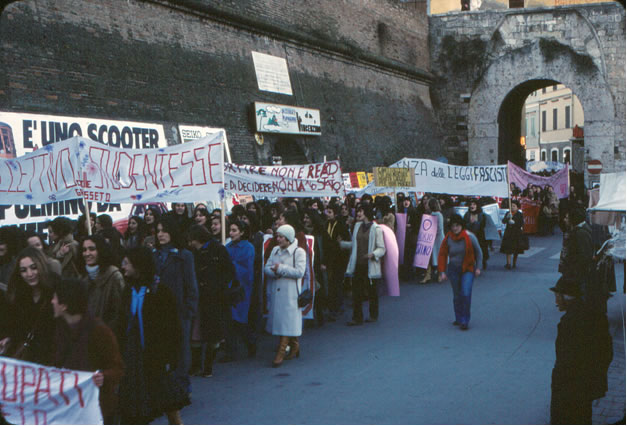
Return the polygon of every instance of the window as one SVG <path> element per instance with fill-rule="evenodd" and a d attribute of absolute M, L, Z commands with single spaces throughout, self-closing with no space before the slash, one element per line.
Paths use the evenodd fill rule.
<path fill-rule="evenodd" d="M 530 119 L 530 135 L 534 137 L 536 137 L 535 120 L 534 116 L 533 118 L 532 116 Z"/>
<path fill-rule="evenodd" d="M 542 93 L 545 94 L 546 94 L 547 90 L 545 86 L 543 89 L 542 87 Z"/>
<path fill-rule="evenodd" d="M 535 151 L 530 151 L 530 159 L 531 161 L 535 161 Z"/>
<path fill-rule="evenodd" d="M 546 111 L 542 111 L 542 132 L 546 132 Z"/>
<path fill-rule="evenodd" d="M 556 162 L 560 161 L 558 159 L 559 151 L 557 148 L 553 148 L 551 151 L 551 160 L 552 162 Z"/>
<path fill-rule="evenodd" d="M 553 85 L 553 91 L 557 91 L 558 90 L 558 86 L 557 85 Z"/>
<path fill-rule="evenodd" d="M 570 106 L 566 106 L 565 109 L 565 128 L 570 128 Z"/>
<path fill-rule="evenodd" d="M 563 162 L 566 163 L 571 163 L 571 149 L 569 148 L 565 148 L 563 151 Z"/>
<path fill-rule="evenodd" d="M 509 8 L 524 8 L 524 0 L 509 0 Z"/>
<path fill-rule="evenodd" d="M 547 160 L 546 155 L 547 157 L 546 149 L 542 149 L 541 152 L 541 161 L 545 161 Z"/>
<path fill-rule="evenodd" d="M 557 130 L 558 126 L 558 110 L 559 109 L 555 108 L 553 110 L 553 130 Z"/>

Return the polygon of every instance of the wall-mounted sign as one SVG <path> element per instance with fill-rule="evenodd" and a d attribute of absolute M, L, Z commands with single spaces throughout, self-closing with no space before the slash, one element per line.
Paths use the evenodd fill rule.
<path fill-rule="evenodd" d="M 9 158 L 20 156 L 53 143 L 65 140 L 75 136 L 82 136 L 115 148 L 132 149 L 141 149 L 166 147 L 167 143 L 163 126 L 159 124 L 78 117 L 58 116 L 26 113 L 0 112 L 0 157 Z"/>
<path fill-rule="evenodd" d="M 321 135 L 321 130 L 320 111 L 315 109 L 295 107 L 283 105 L 255 102 L 255 110 L 256 130 L 260 132 L 290 134 L 313 135 Z"/>
<path fill-rule="evenodd" d="M 252 53 L 259 90 L 289 95 L 293 94 L 286 60 L 283 58 L 252 51 Z"/>

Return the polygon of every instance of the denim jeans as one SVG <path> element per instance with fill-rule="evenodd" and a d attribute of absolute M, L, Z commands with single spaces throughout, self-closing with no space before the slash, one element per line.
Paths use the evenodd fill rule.
<path fill-rule="evenodd" d="M 453 292 L 453 301 L 455 314 L 455 318 L 458 323 L 468 325 L 470 318 L 471 293 L 474 279 L 474 273 L 470 272 L 462 272 L 461 268 L 450 267 L 447 273 Z"/>

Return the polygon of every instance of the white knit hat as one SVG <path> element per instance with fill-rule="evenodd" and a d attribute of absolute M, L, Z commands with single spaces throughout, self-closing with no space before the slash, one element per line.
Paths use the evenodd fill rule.
<path fill-rule="evenodd" d="M 284 237 L 291 243 L 293 243 L 295 238 L 295 232 L 294 228 L 290 225 L 285 224 L 279 227 L 276 232 Z"/>

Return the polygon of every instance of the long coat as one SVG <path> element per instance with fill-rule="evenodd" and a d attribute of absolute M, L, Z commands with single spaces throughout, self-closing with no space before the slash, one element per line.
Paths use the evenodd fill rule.
<path fill-rule="evenodd" d="M 226 245 L 226 248 L 235 268 L 235 277 L 243 288 L 245 292 L 245 298 L 231 309 L 232 319 L 240 323 L 247 323 L 254 283 L 254 267 L 255 253 L 254 246 L 246 240 L 241 240 L 237 242 L 231 242 Z"/>
<path fill-rule="evenodd" d="M 185 249 L 168 248 L 161 248 L 153 251 L 157 268 L 157 274 L 162 285 L 167 285 L 172 291 L 176 300 L 178 314 L 181 321 L 190 321 L 196 314 L 198 302 L 198 289 L 196 277 L 194 259 L 192 253 Z M 167 251 L 167 256 L 164 261 L 160 259 L 160 251 Z"/>
<path fill-rule="evenodd" d="M 88 295 L 88 313 L 94 317 L 100 318 L 111 330 L 116 330 L 121 316 L 121 303 L 122 291 L 125 284 L 123 276 L 117 267 L 111 265 L 107 269 L 100 271 L 94 280 L 89 279 L 87 275 L 83 279 L 87 281 Z"/>
<path fill-rule="evenodd" d="M 274 335 L 285 336 L 300 336 L 302 332 L 302 313 L 298 306 L 298 295 L 300 291 L 300 283 L 305 273 L 307 264 L 305 251 L 299 247 L 296 240 L 285 249 L 275 246 L 265 266 L 264 272 L 269 279 L 270 290 L 269 316 L 265 330 Z M 276 273 L 272 270 L 272 266 L 278 262 L 279 266 Z"/>
<path fill-rule="evenodd" d="M 523 234 L 524 218 L 521 210 L 518 210 L 513 216 L 513 224 L 509 223 L 510 216 L 508 212 L 502 221 L 506 226 L 506 227 L 501 244 L 500 252 L 507 254 L 520 254 L 526 251 L 522 248 L 521 241 Z"/>
<path fill-rule="evenodd" d="M 368 278 L 373 279 L 382 278 L 381 260 L 386 252 L 382 231 L 377 223 L 372 223 L 369 232 L 368 253 L 374 253 L 374 258 L 368 260 Z M 364 222 L 357 222 L 353 231 L 352 242 L 344 242 L 340 243 L 342 247 L 350 248 L 352 249 L 346 272 L 346 276 L 351 277 L 354 275 L 357 258 L 357 233 Z"/>

